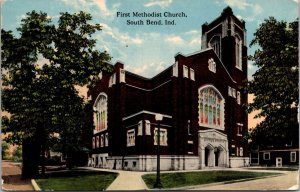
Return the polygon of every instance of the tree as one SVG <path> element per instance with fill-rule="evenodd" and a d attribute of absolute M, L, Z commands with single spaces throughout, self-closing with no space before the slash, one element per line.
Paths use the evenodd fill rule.
<path fill-rule="evenodd" d="M 9 148 L 9 146 L 6 141 L 2 141 L 2 149 L 1 147 L 2 153 L 2 159 L 7 159 L 7 154 L 8 156 L 7 151 Z"/>
<path fill-rule="evenodd" d="M 23 166 L 22 173 L 23 177 L 33 177 L 38 174 L 38 165 L 41 160 L 43 174 L 45 171 L 45 150 L 59 140 L 63 141 L 66 145 L 79 145 L 80 141 L 79 137 L 83 126 L 84 117 L 83 112 L 84 106 L 83 99 L 79 97 L 74 85 L 83 85 L 87 84 L 91 87 L 93 82 L 97 81 L 98 74 L 102 70 L 110 71 L 109 65 L 106 65 L 106 61 L 110 60 L 110 56 L 105 52 L 101 52 L 95 49 L 96 40 L 91 37 L 94 33 L 101 30 L 100 24 L 89 24 L 92 19 L 91 15 L 83 12 L 73 14 L 65 13 L 61 13 L 57 26 L 53 25 L 51 18 L 45 13 L 32 11 L 21 21 L 21 25 L 17 30 L 20 34 L 16 37 L 9 31 L 2 30 L 3 68 L 7 71 L 3 76 L 3 109 L 11 114 L 10 119 L 4 122 L 6 128 L 3 132 L 11 132 L 10 141 L 23 145 Z M 58 139 L 54 137 L 57 132 L 61 137 Z M 40 61 L 48 61 L 43 63 Z"/>
<path fill-rule="evenodd" d="M 297 145 L 299 141 L 299 135 L 297 115 L 297 110 L 299 106 L 298 84 L 299 80 L 298 74 L 299 70 L 298 65 L 298 20 L 289 23 L 285 21 L 277 21 L 275 18 L 271 17 L 263 22 L 258 28 L 250 45 L 259 47 L 253 55 L 249 57 L 258 68 L 253 76 L 253 80 L 249 81 L 247 89 L 249 93 L 255 96 L 253 103 L 248 105 L 249 113 L 259 109 L 259 113 L 255 117 L 262 117 L 265 119 L 251 131 L 250 136 L 253 144 L 262 146 L 273 145 L 281 146 L 292 143 Z"/>

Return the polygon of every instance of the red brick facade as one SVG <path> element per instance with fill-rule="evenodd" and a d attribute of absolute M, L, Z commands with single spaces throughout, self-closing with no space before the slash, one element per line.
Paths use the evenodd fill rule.
<path fill-rule="evenodd" d="M 214 154 L 214 167 L 221 160 L 225 166 L 231 166 L 230 159 L 241 156 L 245 166 L 245 159 L 248 155 L 246 145 L 241 138 L 248 130 L 248 121 L 247 114 L 243 107 L 247 102 L 247 95 L 243 88 L 243 82 L 247 77 L 247 55 L 245 23 L 234 16 L 231 9 L 227 7 L 219 17 L 209 24 L 202 25 L 202 50 L 189 55 L 177 54 L 173 65 L 152 78 L 148 79 L 124 70 L 124 66 L 121 62 L 114 65 L 114 73 L 102 73 L 102 79 L 94 89 L 88 91 L 94 103 L 101 92 L 107 94 L 107 128 L 94 134 L 94 142 L 97 142 L 97 136 L 104 136 L 103 145 L 94 144 L 93 154 L 107 154 L 101 157 L 94 156 L 93 165 L 111 168 L 118 168 L 118 161 L 122 161 L 122 168 L 131 167 L 131 169 L 146 170 L 151 170 L 151 168 L 143 168 L 143 158 L 152 157 L 156 154 L 155 131 L 157 124 L 155 120 L 155 113 L 163 114 L 163 119 L 160 123 L 161 128 L 166 131 L 162 139 L 168 144 L 161 146 L 161 154 L 172 161 L 176 160 L 175 156 L 180 157 L 179 162 L 183 160 L 183 163 L 175 163 L 167 169 L 176 169 L 175 165 L 183 166 L 177 169 L 187 169 L 189 165 L 185 163 L 185 159 L 190 157 L 202 159 L 202 163 L 193 167 L 197 169 L 207 165 L 210 158 L 209 154 L 202 158 L 204 151 L 199 143 L 201 131 L 214 130 L 209 126 L 200 126 L 199 121 L 199 91 L 204 87 L 209 87 L 223 98 L 224 106 L 218 114 L 223 122 L 222 129 L 217 129 L 217 134 L 225 135 L 227 143 L 219 147 L 225 157 L 218 160 L 219 154 Z M 206 111 L 215 124 L 217 118 L 211 114 L 217 113 L 215 108 Z M 241 68 L 237 67 L 237 56 L 240 45 Z M 216 39 L 215 47 L 211 42 L 212 38 Z M 105 134 L 108 134 L 108 143 L 105 143 Z M 129 157 L 135 158 L 137 162 L 128 160 Z M 215 144 L 215 153 L 219 149 Z M 209 140 L 204 138 L 205 143 Z M 203 154 L 199 153 L 202 149 Z"/>

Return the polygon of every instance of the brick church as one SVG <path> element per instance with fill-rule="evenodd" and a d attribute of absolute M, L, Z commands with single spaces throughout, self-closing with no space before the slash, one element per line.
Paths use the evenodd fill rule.
<path fill-rule="evenodd" d="M 161 170 L 186 170 L 222 167 L 240 167 L 249 165 L 249 158 L 247 152 L 247 145 L 242 136 L 248 131 L 248 117 L 243 105 L 247 103 L 247 94 L 243 89 L 243 83 L 247 78 L 247 55 L 245 22 L 234 16 L 231 7 L 226 7 L 220 16 L 210 23 L 202 24 L 202 50 L 186 55 L 179 53 L 175 55 L 175 61 L 172 65 L 152 78 L 146 78 L 124 70 L 124 64 L 117 62 L 114 66 L 114 71 L 110 73 L 101 72 L 100 81 L 95 88 L 91 89 L 88 93 L 94 104 L 94 129 L 92 141 L 92 153 L 89 162 L 90 166 L 112 169 L 118 169 L 148 171 L 156 170 L 156 149 L 158 141 L 157 133 L 158 123 L 160 127 L 160 138 Z M 159 122 L 155 118 L 156 114 L 161 114 L 163 119 Z"/>

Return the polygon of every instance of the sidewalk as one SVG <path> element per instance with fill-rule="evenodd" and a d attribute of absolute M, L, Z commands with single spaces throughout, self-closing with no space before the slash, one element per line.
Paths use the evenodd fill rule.
<path fill-rule="evenodd" d="M 146 190 L 148 189 L 141 176 L 145 174 L 147 174 L 150 172 L 141 172 L 131 171 L 117 170 L 113 170 L 97 168 L 85 167 L 85 169 L 110 172 L 118 173 L 119 175 L 107 189 L 108 190 Z"/>
<path fill-rule="evenodd" d="M 298 183 L 299 177 L 298 178 L 299 172 L 297 171 L 291 171 L 257 170 L 252 170 L 240 168 L 228 168 L 225 170 L 240 171 L 244 171 L 267 172 L 279 172 L 283 173 L 282 175 L 271 177 L 240 182 L 230 183 L 225 184 L 221 182 L 222 183 L 216 183 L 204 185 L 189 186 L 181 190 L 297 190 L 299 187 Z M 85 167 L 85 169 L 112 172 L 119 173 L 119 175 L 111 185 L 106 190 L 149 190 L 143 180 L 142 180 L 141 176 L 145 174 L 156 173 L 154 172 L 139 172 L 133 171 L 113 170 L 97 168 Z M 206 169 L 202 170 L 195 170 L 173 171 L 162 171 L 162 173 L 171 172 L 184 172 L 199 171 L 197 172 L 205 171 L 209 171 Z M 223 170 L 221 169 L 208 169 L 211 170 Z"/>

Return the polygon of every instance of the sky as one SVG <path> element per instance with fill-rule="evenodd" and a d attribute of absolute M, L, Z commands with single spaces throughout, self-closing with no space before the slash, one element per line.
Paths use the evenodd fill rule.
<path fill-rule="evenodd" d="M 201 50 L 201 27 L 205 22 L 209 23 L 219 16 L 225 7 L 230 6 L 236 16 L 246 22 L 247 36 L 247 45 L 249 45 L 256 30 L 263 21 L 271 16 L 275 17 L 277 20 L 294 21 L 298 16 L 298 0 L 0 0 L 2 4 L 1 14 L 2 18 L 2 28 L 13 31 L 16 36 L 18 36 L 16 29 L 20 25 L 21 19 L 25 17 L 26 13 L 33 10 L 46 12 L 56 24 L 61 12 L 67 12 L 72 13 L 83 11 L 90 13 L 93 18 L 92 22 L 101 24 L 103 30 L 98 32 L 93 36 L 97 41 L 96 48 L 101 51 L 106 50 L 112 57 L 111 63 L 113 64 L 118 61 L 124 63 L 125 69 L 140 75 L 150 78 L 157 74 L 174 63 L 174 56 L 179 52 L 185 54 L 189 54 Z M 133 12 L 160 13 L 168 12 L 173 13 L 184 13 L 185 17 L 133 17 Z M 146 20 L 154 21 L 166 19 L 170 21 L 174 20 L 176 25 L 147 25 Z M 252 62 L 248 61 L 248 78 L 249 80 L 257 69 Z M 249 128 L 254 127 L 261 119 L 252 120 L 256 112 L 249 114 Z M 143 20 L 143 25 L 128 25 L 126 20 L 135 21 Z M 253 55 L 257 47 L 248 47 L 248 55 Z M 249 95 L 249 102 L 253 100 L 253 95 Z M 129 12 L 131 17 L 125 17 Z M 44 62 L 42 58 L 39 62 Z"/>
<path fill-rule="evenodd" d="M 90 13 L 93 18 L 92 22 L 102 24 L 102 31 L 98 32 L 93 36 L 97 41 L 96 48 L 102 51 L 106 50 L 112 57 L 111 64 L 120 61 L 125 64 L 125 69 L 143 76 L 150 78 L 160 72 L 174 63 L 174 56 L 179 52 L 185 54 L 196 52 L 201 50 L 201 27 L 205 22 L 209 23 L 219 16 L 225 7 L 230 6 L 237 17 L 246 21 L 247 37 L 247 46 L 253 38 L 253 34 L 261 23 L 266 19 L 272 16 L 279 20 L 294 21 L 298 16 L 297 0 L 50 0 L 2 0 L 2 27 L 6 30 L 11 30 L 18 36 L 16 29 L 20 25 L 21 19 L 25 17 L 26 13 L 33 10 L 45 12 L 52 18 L 53 22 L 57 22 L 61 12 L 67 12 L 72 13 L 83 11 Z M 185 17 L 146 17 L 133 17 L 133 12 L 160 13 L 170 12 L 171 13 L 184 13 Z M 148 19 L 152 21 L 163 20 L 174 20 L 175 25 L 147 25 L 146 20 Z M 248 62 L 248 78 L 250 78 L 257 68 L 250 62 Z M 143 25 L 128 25 L 126 20 L 135 21 L 143 20 Z M 257 47 L 249 47 L 248 54 L 252 55 Z M 130 13 L 130 17 L 125 17 L 126 13 Z M 118 11 L 123 13 L 118 15 Z"/>

